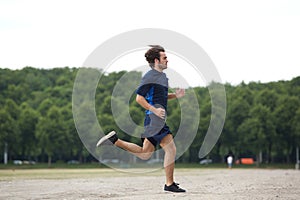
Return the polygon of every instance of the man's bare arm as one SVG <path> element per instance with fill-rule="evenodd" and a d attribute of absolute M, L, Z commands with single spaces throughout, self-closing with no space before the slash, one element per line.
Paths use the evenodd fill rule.
<path fill-rule="evenodd" d="M 185 89 L 176 89 L 176 92 L 174 93 L 169 93 L 168 96 L 168 100 L 171 99 L 180 98 L 184 96 L 185 94 Z"/>
<path fill-rule="evenodd" d="M 144 97 L 140 95 L 137 94 L 136 98 L 136 102 L 141 105 L 141 106 L 147 110 L 149 110 L 155 114 L 157 116 L 163 119 L 164 119 L 165 115 L 165 110 L 162 108 L 156 108 L 148 103 Z"/>

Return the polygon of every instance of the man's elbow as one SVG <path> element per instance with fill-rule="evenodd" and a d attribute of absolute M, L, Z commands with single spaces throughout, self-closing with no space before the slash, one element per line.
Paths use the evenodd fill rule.
<path fill-rule="evenodd" d="M 136 102 L 140 104 L 141 103 L 141 99 L 142 99 L 140 95 L 137 95 L 136 98 Z"/>

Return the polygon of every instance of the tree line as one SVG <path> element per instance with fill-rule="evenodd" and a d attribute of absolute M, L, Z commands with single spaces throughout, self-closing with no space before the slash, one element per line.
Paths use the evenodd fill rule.
<path fill-rule="evenodd" d="M 79 137 L 74 122 L 72 108 L 72 93 L 77 73 L 80 68 L 70 68 L 38 69 L 30 67 L 26 67 L 20 70 L 0 69 L 0 161 L 4 162 L 4 151 L 8 152 L 8 161 L 17 159 L 51 163 L 56 161 L 79 160 L 83 162 L 95 161 L 94 157 L 87 151 Z M 238 158 L 243 157 L 252 157 L 260 163 L 286 163 L 295 162 L 296 149 L 300 144 L 300 76 L 288 81 L 280 81 L 267 83 L 251 82 L 247 84 L 243 82 L 238 85 L 225 84 L 227 106 L 225 123 L 221 135 L 216 144 L 208 156 L 216 162 L 222 162 L 225 155 L 230 151 Z M 95 108 L 98 121 L 102 124 L 103 132 L 114 130 L 122 132 L 116 124 L 111 110 L 112 94 L 115 86 L 126 73 L 138 80 L 143 75 L 139 72 L 130 72 L 122 71 L 106 74 L 102 74 L 101 79 L 96 87 L 95 100 Z M 192 144 L 176 162 L 191 163 L 199 162 L 198 153 L 207 130 L 211 119 L 211 97 L 207 87 L 188 88 L 187 92 L 192 91 L 196 94 L 200 110 L 200 119 L 197 132 Z M 178 131 L 181 115 L 178 100 L 169 101 L 167 123 L 174 132 Z M 143 125 L 144 110 L 135 102 L 133 94 L 128 103 L 130 115 L 133 121 L 137 124 Z M 139 143 L 139 139 L 125 134 L 119 134 L 122 139 Z M 182 98 L 183 103 L 189 103 L 187 99 Z M 93 73 L 93 69 L 86 69 Z M 86 105 L 82 103 L 82 110 Z"/>

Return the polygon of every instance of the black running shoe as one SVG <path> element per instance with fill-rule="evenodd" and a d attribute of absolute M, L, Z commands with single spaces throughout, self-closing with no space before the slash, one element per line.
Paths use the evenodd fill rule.
<path fill-rule="evenodd" d="M 110 144 L 114 144 L 118 139 L 118 138 L 115 131 L 111 131 L 111 132 L 104 136 L 98 141 L 96 145 L 97 147 L 101 145 L 102 144 L 106 143 L 110 141 Z"/>
<path fill-rule="evenodd" d="M 179 184 L 174 182 L 173 184 L 169 186 L 165 185 L 164 188 L 165 191 L 176 192 L 185 192 L 187 191 L 183 189 L 178 186 Z"/>

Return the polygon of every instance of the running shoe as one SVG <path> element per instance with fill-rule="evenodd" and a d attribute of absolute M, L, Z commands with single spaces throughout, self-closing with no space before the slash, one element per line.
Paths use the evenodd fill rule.
<path fill-rule="evenodd" d="M 180 184 L 173 182 L 174 183 L 169 186 L 165 185 L 164 188 L 165 191 L 176 192 L 185 192 L 187 191 L 183 189 L 178 186 Z"/>
<path fill-rule="evenodd" d="M 105 143 L 109 142 L 106 140 L 109 140 L 113 145 L 118 139 L 117 135 L 115 131 L 111 131 L 111 132 L 104 136 L 98 141 L 96 145 L 97 147 L 104 143 Z"/>

